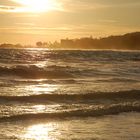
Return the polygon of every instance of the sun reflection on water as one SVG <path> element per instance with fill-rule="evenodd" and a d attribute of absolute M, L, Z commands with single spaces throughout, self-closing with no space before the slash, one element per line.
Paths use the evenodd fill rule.
<path fill-rule="evenodd" d="M 34 95 L 45 94 L 50 94 L 58 89 L 59 88 L 55 85 L 45 84 L 40 84 L 36 85 L 32 85 L 26 86 L 25 90 L 26 89 L 28 91 L 30 92 L 28 93 L 33 93 Z"/>
<path fill-rule="evenodd" d="M 54 139 L 50 134 L 50 132 L 55 131 L 54 129 L 56 128 L 50 123 L 47 124 L 41 124 L 33 125 L 27 128 L 26 133 L 24 136 L 25 139 L 40 140 L 54 140 Z"/>
<path fill-rule="evenodd" d="M 45 105 L 36 105 L 32 107 L 37 110 L 36 111 L 36 112 L 40 111 L 38 112 L 42 111 L 45 111 L 46 107 Z"/>

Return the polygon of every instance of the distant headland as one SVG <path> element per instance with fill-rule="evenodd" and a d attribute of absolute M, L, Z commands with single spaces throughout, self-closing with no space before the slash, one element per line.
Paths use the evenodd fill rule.
<path fill-rule="evenodd" d="M 105 38 L 98 38 L 88 37 L 72 39 L 65 38 L 67 39 L 62 39 L 58 42 L 56 41 L 52 43 L 50 42 L 40 42 L 42 41 L 37 42 L 35 46 L 27 45 L 29 46 L 24 46 L 20 44 L 6 44 L 8 43 L 0 44 L 1 49 L 2 48 L 28 48 L 35 47 L 40 48 L 57 49 L 113 49 L 122 50 L 120 49 L 127 50 L 140 50 L 140 32 L 132 32 L 134 33 L 129 33 L 122 35 L 103 37 Z"/>

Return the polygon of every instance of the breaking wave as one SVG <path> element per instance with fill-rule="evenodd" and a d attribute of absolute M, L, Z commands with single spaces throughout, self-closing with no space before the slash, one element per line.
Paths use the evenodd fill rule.
<path fill-rule="evenodd" d="M 34 65 L 25 66 L 23 65 L 18 65 L 20 66 L 8 67 L 0 67 L 0 76 L 17 76 L 23 78 L 36 79 L 41 78 L 43 79 L 48 78 L 48 79 L 54 78 L 58 79 L 56 78 L 72 78 L 73 76 L 62 67 L 52 66 L 53 67 L 44 68 L 38 67 Z"/>
<path fill-rule="evenodd" d="M 138 104 L 118 104 L 116 105 L 111 105 L 107 107 L 101 107 L 93 109 L 94 108 L 90 109 L 83 109 L 71 111 L 66 111 L 51 113 L 39 113 L 37 114 L 33 113 L 25 114 L 15 115 L 7 117 L 2 117 L 0 118 L 0 122 L 7 121 L 27 120 L 42 119 L 62 119 L 72 117 L 81 117 L 79 118 L 88 117 L 95 117 L 107 115 L 114 115 L 125 112 L 140 112 L 140 105 Z"/>
<path fill-rule="evenodd" d="M 140 99 L 140 90 L 130 90 L 132 91 L 127 91 L 111 92 L 98 92 L 94 93 L 80 94 L 49 94 L 32 95 L 28 96 L 0 96 L 0 102 L 4 101 L 5 102 L 10 102 L 8 101 L 15 102 L 35 102 L 40 103 L 49 101 L 58 102 L 63 102 L 72 101 L 72 102 L 76 101 L 80 101 L 80 102 L 84 101 L 84 102 L 88 100 L 101 99 L 110 99 L 115 100 L 116 98 L 123 99 L 138 99 L 136 100 Z"/>

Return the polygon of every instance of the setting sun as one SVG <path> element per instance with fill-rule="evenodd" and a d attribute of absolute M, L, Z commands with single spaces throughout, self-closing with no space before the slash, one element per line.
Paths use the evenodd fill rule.
<path fill-rule="evenodd" d="M 44 12 L 58 9 L 59 7 L 58 3 L 54 0 L 13 0 L 13 1 L 18 3 L 22 5 L 24 7 L 20 9 L 21 11 L 26 12 Z"/>

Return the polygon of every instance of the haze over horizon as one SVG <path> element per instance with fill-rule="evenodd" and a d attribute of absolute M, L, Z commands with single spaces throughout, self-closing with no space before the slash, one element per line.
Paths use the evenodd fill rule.
<path fill-rule="evenodd" d="M 0 0 L 0 20 L 1 18 L 0 27 L 0 43 L 13 43 L 30 44 L 34 44 L 38 41 L 53 41 L 68 37 L 69 38 L 78 38 L 92 35 L 94 37 L 102 37 L 112 35 L 126 34 L 124 33 L 139 31 L 140 29 L 140 20 L 138 17 L 140 6 L 140 0 L 129 0 L 125 1 L 119 0 L 76 0 L 78 1 L 70 0 L 29 0 L 31 1 L 25 0 Z"/>

